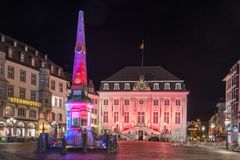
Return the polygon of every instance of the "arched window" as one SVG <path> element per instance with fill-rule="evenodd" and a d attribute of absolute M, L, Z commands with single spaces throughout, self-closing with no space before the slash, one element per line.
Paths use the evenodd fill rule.
<path fill-rule="evenodd" d="M 120 88 L 119 83 L 114 83 L 114 90 L 120 90 Z"/>
<path fill-rule="evenodd" d="M 153 86 L 153 90 L 159 90 L 159 83 L 154 83 Z"/>
<path fill-rule="evenodd" d="M 18 111 L 18 116 L 21 117 L 26 117 L 26 109 L 24 108 L 19 108 Z"/>
<path fill-rule="evenodd" d="M 103 86 L 103 90 L 109 90 L 109 84 L 108 83 L 104 83 Z"/>
<path fill-rule="evenodd" d="M 13 116 L 14 114 L 14 110 L 12 106 L 6 106 L 5 111 L 5 115 L 9 116 Z"/>
<path fill-rule="evenodd" d="M 130 83 L 125 83 L 124 86 L 124 90 L 130 90 Z"/>
<path fill-rule="evenodd" d="M 170 90 L 170 83 L 165 83 L 164 86 L 164 90 Z"/>
<path fill-rule="evenodd" d="M 181 83 L 176 83 L 175 88 L 175 90 L 181 90 Z"/>

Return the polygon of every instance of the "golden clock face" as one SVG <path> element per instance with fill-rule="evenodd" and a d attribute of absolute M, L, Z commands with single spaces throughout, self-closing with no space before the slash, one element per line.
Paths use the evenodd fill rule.
<path fill-rule="evenodd" d="M 142 104 L 143 104 L 143 100 L 140 100 L 139 103 Z"/>

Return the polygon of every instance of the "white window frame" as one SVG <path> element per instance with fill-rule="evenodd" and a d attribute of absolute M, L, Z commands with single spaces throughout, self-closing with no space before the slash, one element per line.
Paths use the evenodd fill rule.
<path fill-rule="evenodd" d="M 120 90 L 120 86 L 119 83 L 114 83 L 114 90 Z"/>
<path fill-rule="evenodd" d="M 170 90 L 170 83 L 165 83 L 164 86 L 164 90 Z"/>
<path fill-rule="evenodd" d="M 181 90 L 181 83 L 176 83 L 175 86 L 175 90 Z"/>
<path fill-rule="evenodd" d="M 130 83 L 125 83 L 124 86 L 124 90 L 130 90 Z"/>
<path fill-rule="evenodd" d="M 153 86 L 153 90 L 159 90 L 159 83 L 154 83 Z"/>
<path fill-rule="evenodd" d="M 104 83 L 103 86 L 103 90 L 109 90 L 109 84 L 108 83 Z"/>

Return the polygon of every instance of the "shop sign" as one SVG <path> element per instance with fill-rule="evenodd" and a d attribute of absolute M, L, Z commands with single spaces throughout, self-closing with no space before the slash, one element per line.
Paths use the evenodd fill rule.
<path fill-rule="evenodd" d="M 8 100 L 8 102 L 13 103 L 24 105 L 36 107 L 40 107 L 41 105 L 41 103 L 36 101 L 27 100 L 14 97 L 9 97 Z"/>

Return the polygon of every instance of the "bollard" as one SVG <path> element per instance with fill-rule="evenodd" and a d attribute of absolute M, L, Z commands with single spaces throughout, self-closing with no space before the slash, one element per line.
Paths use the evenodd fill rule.
<path fill-rule="evenodd" d="M 67 145 L 66 140 L 64 135 L 62 139 L 62 144 L 61 153 L 64 154 L 67 152 Z"/>
<path fill-rule="evenodd" d="M 108 134 L 106 134 L 106 141 L 107 153 L 110 153 L 110 135 Z"/>
<path fill-rule="evenodd" d="M 85 128 L 82 133 L 82 147 L 84 152 L 87 153 L 87 133 Z"/>

